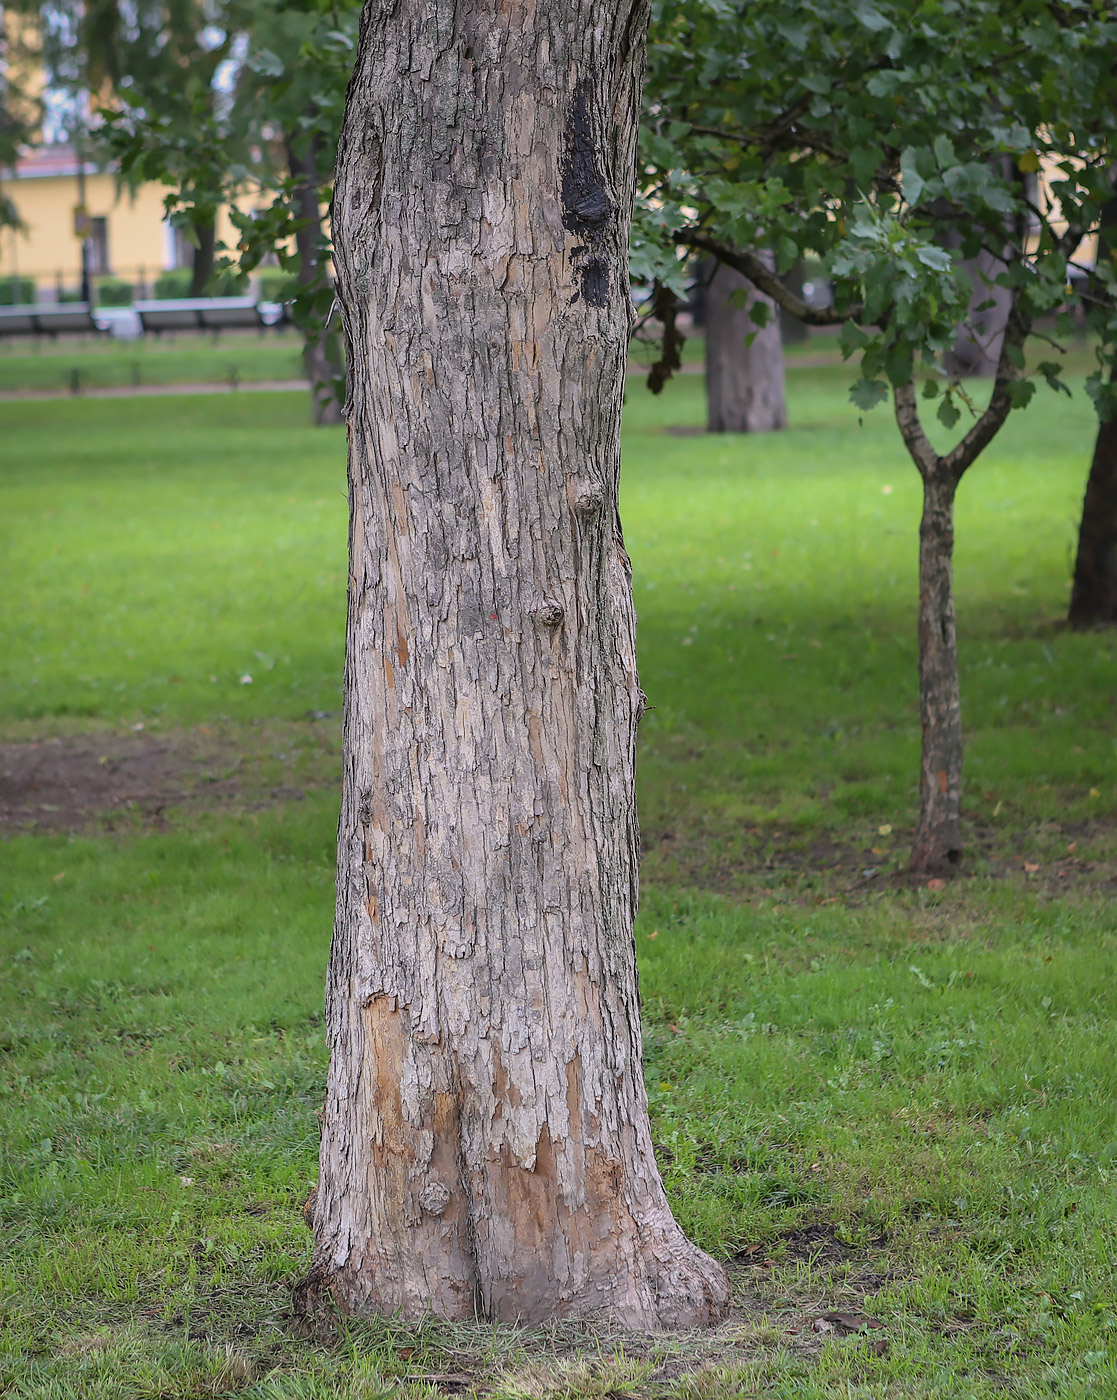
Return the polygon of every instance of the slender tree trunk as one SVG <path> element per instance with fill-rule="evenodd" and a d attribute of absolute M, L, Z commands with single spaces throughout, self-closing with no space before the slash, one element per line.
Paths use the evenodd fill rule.
<path fill-rule="evenodd" d="M 336 388 L 344 372 L 339 330 L 329 322 L 332 296 L 327 269 L 322 266 L 320 259 L 323 235 L 319 197 L 318 143 L 315 137 L 306 138 L 306 149 L 301 151 L 298 134 L 288 133 L 285 142 L 289 172 L 296 181 L 296 214 L 302 226 L 295 234 L 298 259 L 297 280 L 301 298 L 310 303 L 305 309 L 303 361 L 310 385 L 314 423 L 319 426 L 339 424 L 342 420 L 341 407 Z"/>
<path fill-rule="evenodd" d="M 212 219 L 197 222 L 193 224 L 196 243 L 193 249 L 192 271 L 189 295 L 193 297 L 202 297 L 207 295 L 215 267 L 216 235 L 216 221 Z"/>
<path fill-rule="evenodd" d="M 923 474 L 924 499 L 920 533 L 919 669 L 922 734 L 920 813 L 912 852 L 912 869 L 918 873 L 935 874 L 949 873 L 961 860 L 960 814 L 963 746 L 952 572 L 954 499 L 957 483 L 952 476 L 942 471 Z"/>
<path fill-rule="evenodd" d="M 706 373 L 709 432 L 763 432 L 787 427 L 783 355 L 779 318 L 775 305 L 739 273 L 720 263 L 706 293 Z M 767 305 L 770 314 L 767 324 L 760 329 L 749 315 L 750 308 L 759 303 Z"/>
<path fill-rule="evenodd" d="M 646 0 L 431 9 L 426 0 L 367 0 L 343 130 L 333 217 L 336 269 L 349 353 L 350 570 L 337 914 L 326 996 L 330 1062 L 318 1185 L 310 1206 L 316 1254 L 301 1300 L 332 1299 L 346 1311 L 536 1321 L 579 1314 L 645 1328 L 709 1323 L 729 1296 L 724 1270 L 687 1241 L 672 1218 L 653 1155 L 645 1091 L 632 922 L 638 883 L 633 751 L 644 699 L 637 681 L 630 571 L 617 516 L 620 413 L 630 325 L 627 255 Z"/>
<path fill-rule="evenodd" d="M 1083 505 L 1073 586 L 1068 621 L 1072 627 L 1088 627 L 1102 624 L 1117 625 L 1117 417 L 1100 423 Z"/>

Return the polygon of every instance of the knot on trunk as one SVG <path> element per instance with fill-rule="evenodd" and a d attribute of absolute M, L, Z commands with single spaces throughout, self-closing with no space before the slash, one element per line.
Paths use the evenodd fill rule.
<path fill-rule="evenodd" d="M 445 1183 L 439 1180 L 431 1180 L 425 1184 L 419 1196 L 419 1203 L 424 1211 L 433 1216 L 441 1216 L 449 1203 L 451 1196 L 451 1191 Z"/>
<path fill-rule="evenodd" d="M 549 628 L 556 628 L 561 624 L 564 618 L 564 610 L 559 603 L 551 599 L 545 599 L 534 611 L 533 615 L 540 625 Z"/>
<path fill-rule="evenodd" d="M 584 483 L 579 489 L 574 501 L 574 510 L 578 515 L 588 518 L 598 514 L 604 506 L 605 498 L 604 490 L 599 483 Z"/>

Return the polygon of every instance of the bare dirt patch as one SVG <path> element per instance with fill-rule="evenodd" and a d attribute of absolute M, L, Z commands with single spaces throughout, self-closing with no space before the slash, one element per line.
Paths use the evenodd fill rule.
<path fill-rule="evenodd" d="M 336 723 L 308 721 L 251 726 L 208 726 L 163 732 L 109 732 L 0 743 L 0 836 L 23 831 L 70 832 L 113 829 L 139 820 L 163 826 L 175 811 L 254 808 L 303 799 L 309 792 L 340 784 L 339 742 Z"/>
<path fill-rule="evenodd" d="M 1117 888 L 1117 826 L 1099 821 L 1067 823 L 1047 822 L 1019 828 L 969 821 L 964 824 L 965 859 L 952 879 L 929 881 L 927 876 L 913 876 L 905 868 L 912 832 L 898 828 L 875 846 L 842 839 L 844 834 L 759 827 L 730 831 L 695 825 L 653 826 L 642 829 L 643 875 L 657 882 L 688 885 L 737 898 L 765 897 L 812 903 L 867 896 L 884 890 L 909 888 L 941 891 L 953 883 L 978 878 L 1021 881 L 1058 895 L 1071 889 L 1107 891 Z"/>

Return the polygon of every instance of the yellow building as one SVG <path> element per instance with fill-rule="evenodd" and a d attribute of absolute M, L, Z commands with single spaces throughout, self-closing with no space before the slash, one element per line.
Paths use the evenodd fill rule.
<path fill-rule="evenodd" d="M 75 212 L 80 206 L 78 160 L 72 144 L 58 144 L 35 147 L 20 158 L 15 169 L 0 172 L 4 191 L 16 206 L 23 228 L 0 233 L 0 281 L 17 277 L 34 280 L 38 300 L 56 300 L 61 293 L 74 293 L 81 285 L 82 240 L 75 232 Z M 115 175 L 86 162 L 84 179 L 88 237 L 89 272 L 92 277 L 111 276 L 133 284 L 138 298 L 151 294 L 155 280 L 164 270 L 190 266 L 192 251 L 184 236 L 165 220 L 163 202 L 167 187 L 148 183 L 134 192 L 120 186 Z M 218 221 L 218 240 L 235 244 L 235 230 L 224 211 Z"/>

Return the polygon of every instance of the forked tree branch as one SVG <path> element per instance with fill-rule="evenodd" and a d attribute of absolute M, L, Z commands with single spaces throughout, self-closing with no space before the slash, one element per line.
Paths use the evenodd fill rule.
<path fill-rule="evenodd" d="M 786 287 L 777 275 L 759 255 L 722 242 L 698 230 L 681 230 L 674 235 L 680 243 L 708 253 L 744 276 L 759 290 L 788 312 L 807 324 L 819 326 L 841 324 L 847 321 L 858 319 L 863 309 L 862 303 L 856 303 L 842 312 L 831 308 L 820 309 L 812 307 L 801 297 Z"/>
<path fill-rule="evenodd" d="M 936 454 L 920 422 L 913 379 L 893 391 L 896 420 L 906 446 L 922 476 L 945 476 L 957 484 L 964 473 L 996 435 L 1007 418 L 1012 406 L 1010 386 L 1019 375 L 1013 352 L 1023 347 L 1030 329 L 1030 319 L 1020 311 L 1020 293 L 1016 292 L 1011 304 L 997 367 L 993 390 L 989 404 L 961 440 L 945 455 Z"/>

